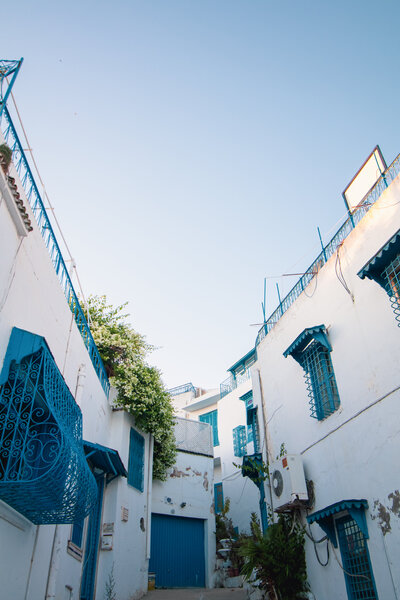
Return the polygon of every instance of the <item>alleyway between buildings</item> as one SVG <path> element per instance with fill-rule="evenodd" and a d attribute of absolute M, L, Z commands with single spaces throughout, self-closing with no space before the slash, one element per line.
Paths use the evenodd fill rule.
<path fill-rule="evenodd" d="M 243 589 L 235 588 L 196 589 L 190 588 L 192 589 L 161 589 L 148 592 L 143 599 L 148 600 L 244 600 L 248 597 L 246 593 Z"/>

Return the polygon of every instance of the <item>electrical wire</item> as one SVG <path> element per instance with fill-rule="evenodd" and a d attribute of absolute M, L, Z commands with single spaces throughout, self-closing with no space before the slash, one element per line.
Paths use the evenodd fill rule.
<path fill-rule="evenodd" d="M 340 250 L 343 244 L 343 242 L 337 247 L 335 266 L 335 271 L 337 278 L 346 291 L 350 296 L 353 302 L 354 302 L 354 296 L 348 286 L 343 274 L 341 263 L 340 252 Z"/>

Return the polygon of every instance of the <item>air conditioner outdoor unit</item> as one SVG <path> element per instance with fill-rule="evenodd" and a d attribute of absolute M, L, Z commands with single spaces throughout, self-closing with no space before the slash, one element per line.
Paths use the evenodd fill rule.
<path fill-rule="evenodd" d="M 285 508 L 289 508 L 292 503 L 297 500 L 308 500 L 308 495 L 302 460 L 301 456 L 297 455 L 285 455 L 270 465 L 270 481 L 271 485 L 273 506 L 275 510 Z"/>

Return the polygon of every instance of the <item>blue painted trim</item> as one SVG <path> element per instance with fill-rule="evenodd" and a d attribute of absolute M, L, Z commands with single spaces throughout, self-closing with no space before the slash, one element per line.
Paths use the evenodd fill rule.
<path fill-rule="evenodd" d="M 386 288 L 386 281 L 383 275 L 384 270 L 397 256 L 400 252 L 400 230 L 398 230 L 386 244 L 380 248 L 376 254 L 371 258 L 357 274 L 361 279 L 368 278 L 377 282 L 381 287 Z"/>
<path fill-rule="evenodd" d="M 94 596 L 98 554 L 100 534 L 101 520 L 104 486 L 104 476 L 102 475 L 97 478 L 97 502 L 89 518 L 88 531 L 87 536 L 80 595 L 80 600 L 93 600 Z"/>
<path fill-rule="evenodd" d="M 104 472 L 106 474 L 114 474 L 112 475 L 127 477 L 127 471 L 117 451 L 88 441 L 84 441 L 83 444 L 86 456 L 86 458 L 90 458 L 93 465 Z"/>
<path fill-rule="evenodd" d="M 316 340 L 330 352 L 333 350 L 327 336 L 325 325 L 316 326 L 304 329 L 303 331 L 288 348 L 284 351 L 283 356 L 285 357 L 292 356 L 296 361 L 301 363 L 301 354 L 312 339 Z"/>
<path fill-rule="evenodd" d="M 221 483 L 218 483 L 214 484 L 214 510 L 215 514 L 220 514 L 222 511 L 224 507 L 224 503 L 223 484 Z"/>
<path fill-rule="evenodd" d="M 333 518 L 333 516 L 341 512 L 346 511 L 350 514 L 355 521 L 365 537 L 365 539 L 369 537 L 365 514 L 365 511 L 368 507 L 368 503 L 366 499 L 353 500 L 344 500 L 337 502 L 306 517 L 309 524 L 316 522 L 324 531 L 336 549 L 338 546 Z"/>
<path fill-rule="evenodd" d="M 246 361 L 248 361 L 248 359 L 254 357 L 256 361 L 257 359 L 257 352 L 255 347 L 249 351 L 229 368 L 226 371 L 233 372 L 240 366 L 245 365 Z"/>
<path fill-rule="evenodd" d="M 213 434 L 213 446 L 219 446 L 218 429 L 218 410 L 214 410 L 207 413 L 203 413 L 203 414 L 199 416 L 199 421 L 210 424 L 212 426 Z"/>
<path fill-rule="evenodd" d="M 130 433 L 129 459 L 128 470 L 128 484 L 140 491 L 143 492 L 144 486 L 144 448 L 145 444 L 144 437 L 133 428 L 131 428 Z"/>
<path fill-rule="evenodd" d="M 7 102 L 7 101 L 11 92 L 17 76 L 19 72 L 21 66 L 24 59 L 22 58 L 18 61 L 10 61 L 0 60 L 0 85 L 4 79 L 12 74 L 14 74 L 7 88 L 6 93 L 2 97 L 0 101 L 0 119 Z M 1 84 L 0 89 L 1 91 Z"/>

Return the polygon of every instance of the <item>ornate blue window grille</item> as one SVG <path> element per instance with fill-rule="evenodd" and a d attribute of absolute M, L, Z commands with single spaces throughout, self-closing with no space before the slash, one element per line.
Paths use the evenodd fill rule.
<path fill-rule="evenodd" d="M 361 279 L 368 278 L 375 281 L 385 290 L 389 297 L 395 316 L 398 325 L 400 328 L 400 229 L 377 253 L 361 270 L 358 274 Z"/>
<path fill-rule="evenodd" d="M 215 510 L 215 514 L 217 514 L 221 513 L 224 507 L 223 487 L 222 483 L 216 483 L 218 484 L 214 484 L 214 498 Z"/>
<path fill-rule="evenodd" d="M 131 428 L 130 433 L 129 461 L 128 468 L 128 484 L 143 492 L 144 486 L 144 438 L 135 429 Z"/>
<path fill-rule="evenodd" d="M 349 600 L 378 600 L 366 538 L 354 519 L 349 515 L 335 520 L 343 565 L 347 591 Z"/>
<path fill-rule="evenodd" d="M 199 416 L 199 421 L 210 424 L 212 426 L 213 436 L 213 446 L 219 446 L 218 429 L 218 412 L 219 411 L 216 410 L 203 414 Z"/>
<path fill-rule="evenodd" d="M 254 446 L 254 453 L 259 452 L 260 448 L 260 441 L 258 423 L 258 417 L 257 415 L 258 407 L 249 407 L 247 411 L 247 426 L 249 430 L 250 428 L 251 433 L 250 437 L 253 442 Z"/>
<path fill-rule="evenodd" d="M 340 402 L 336 381 L 330 355 L 332 349 L 326 333 L 326 330 L 324 325 L 314 327 L 305 329 L 284 353 L 285 358 L 290 355 L 303 367 L 305 373 L 305 377 L 309 399 L 311 416 L 321 421 L 338 409 Z"/>
<path fill-rule="evenodd" d="M 246 447 L 247 449 L 246 442 L 247 442 L 246 437 L 246 427 L 241 425 L 233 429 L 233 436 L 234 456 L 241 457 L 246 456 Z"/>
<path fill-rule="evenodd" d="M 0 379 L 0 498 L 36 524 L 73 523 L 81 521 L 90 511 L 96 500 L 97 492 L 95 480 L 86 462 L 82 441 L 82 417 L 81 412 L 63 379 L 48 348 L 44 338 L 19 329 L 14 328 L 11 335 Z"/>

